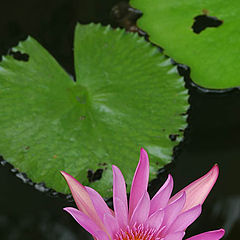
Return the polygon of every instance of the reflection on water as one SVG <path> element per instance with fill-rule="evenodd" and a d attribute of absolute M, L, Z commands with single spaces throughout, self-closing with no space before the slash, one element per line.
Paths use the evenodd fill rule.
<path fill-rule="evenodd" d="M 67 239 L 68 240 L 78 240 L 79 236 L 70 229 L 66 224 L 62 223 L 55 219 L 51 219 L 51 216 L 48 215 L 50 214 L 45 212 L 41 215 L 37 215 L 29 214 L 23 215 L 18 219 L 14 218 L 4 215 L 0 215 L 0 229 L 2 233 L 1 238 L 6 239 L 12 240 L 19 239 L 46 239 L 51 240 L 56 239 L 63 240 Z"/>
<path fill-rule="evenodd" d="M 234 226 L 239 225 L 240 223 L 240 195 L 236 196 L 230 196 L 226 198 L 220 200 L 216 202 L 213 208 L 213 213 L 215 218 L 219 218 L 223 219 L 224 223 L 223 226 L 226 231 L 227 234 L 229 234 Z"/>

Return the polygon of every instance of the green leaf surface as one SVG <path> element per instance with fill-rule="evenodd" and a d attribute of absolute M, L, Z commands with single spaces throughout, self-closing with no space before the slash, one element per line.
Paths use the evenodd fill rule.
<path fill-rule="evenodd" d="M 170 56 L 178 62 L 190 66 L 191 70 L 191 78 L 197 84 L 205 88 L 220 89 L 236 87 L 240 87 L 240 70 L 239 66 L 240 58 L 240 30 L 239 32 L 240 16 L 239 12 L 240 6 L 240 2 L 236 0 L 222 1 L 224 0 L 173 0 L 169 1 L 165 0 L 130 0 L 132 6 L 142 11 L 143 15 L 138 22 L 139 27 L 148 33 L 151 41 L 164 48 L 166 54 Z M 194 22 L 194 18 L 200 15 L 205 15 L 215 17 L 223 22 L 219 27 L 208 27 L 198 34 L 193 32 L 192 26 Z"/>
<path fill-rule="evenodd" d="M 187 100 L 188 96 L 183 81 L 176 72 L 176 68 L 171 65 L 169 60 L 160 53 L 157 49 L 135 34 L 127 33 L 123 30 L 113 30 L 108 27 L 92 24 L 88 25 L 77 25 L 75 32 L 74 49 L 74 54 L 76 77 L 76 82 L 66 73 L 46 50 L 31 37 L 12 49 L 29 55 L 29 61 L 19 61 L 10 56 L 3 57 L 0 67 L 0 154 L 22 172 L 26 172 L 29 177 L 35 182 L 45 182 L 46 186 L 67 194 L 68 188 L 59 171 L 64 170 L 79 180 L 82 184 L 92 186 L 105 197 L 110 197 L 112 193 L 112 174 L 111 165 L 115 164 L 122 170 L 129 188 L 139 157 L 140 147 L 144 147 L 150 155 L 150 174 L 153 179 L 158 169 L 171 161 L 173 148 L 182 138 L 182 131 L 186 126 L 186 116 L 181 115 L 188 109 Z M 99 169 L 103 169 L 102 176 L 98 181 L 95 172 Z M 176 141 L 170 141 L 169 134 L 177 134 Z M 91 177 L 87 177 L 90 172 L 94 173 Z"/>

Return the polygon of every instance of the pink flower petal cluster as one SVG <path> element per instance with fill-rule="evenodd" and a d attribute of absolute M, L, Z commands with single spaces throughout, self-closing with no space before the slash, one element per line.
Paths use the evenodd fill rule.
<path fill-rule="evenodd" d="M 180 240 L 184 238 L 186 228 L 197 219 L 201 212 L 201 206 L 218 178 L 218 166 L 216 165 L 206 174 L 183 189 L 172 197 L 170 197 L 173 189 L 173 180 L 170 174 L 167 180 L 151 200 L 147 191 L 149 172 L 149 163 L 148 156 L 145 150 L 141 149 L 140 159 L 133 178 L 128 206 L 125 180 L 120 170 L 115 166 L 112 167 L 113 171 L 113 196 L 114 212 L 109 208 L 101 196 L 94 189 L 82 185 L 70 175 L 64 172 L 61 172 L 65 178 L 69 186 L 78 209 L 70 207 L 64 208 L 67 212 L 71 214 L 75 220 L 93 236 L 95 240 Z M 224 234 L 224 230 L 221 229 L 207 232 L 188 238 L 188 240 L 219 240 Z"/>

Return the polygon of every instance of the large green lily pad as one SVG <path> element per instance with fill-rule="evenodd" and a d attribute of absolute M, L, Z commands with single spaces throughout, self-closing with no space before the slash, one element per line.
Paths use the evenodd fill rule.
<path fill-rule="evenodd" d="M 46 186 L 64 193 L 68 192 L 68 188 L 59 171 L 63 170 L 71 174 L 85 185 L 89 185 L 97 190 L 105 197 L 111 196 L 112 180 L 111 164 L 117 164 L 123 172 L 129 187 L 139 157 L 140 147 L 144 147 L 150 153 L 151 177 L 155 176 L 158 169 L 171 161 L 173 148 L 182 138 L 182 130 L 186 127 L 185 116 L 181 115 L 188 109 L 187 100 L 188 96 L 183 81 L 176 72 L 176 68 L 171 65 L 169 60 L 165 57 L 154 47 L 135 34 L 127 33 L 123 30 L 113 30 L 107 27 L 92 24 L 90 25 L 77 25 L 75 32 L 74 51 L 76 82 L 63 70 L 49 53 L 38 43 L 33 38 L 29 38 L 12 49 L 29 55 L 29 61 L 19 61 L 10 56 L 5 56 L 0 64 L 0 154 L 22 172 L 26 172 L 29 177 L 35 182 L 45 182 Z M 176 134 L 175 141 L 170 140 L 169 134 Z"/>
<path fill-rule="evenodd" d="M 165 0 L 130 0 L 131 5 L 139 9 L 143 12 L 143 16 L 138 20 L 138 25 L 150 35 L 150 40 L 164 48 L 166 54 L 174 58 L 177 62 L 187 64 L 191 69 L 191 77 L 194 82 L 203 87 L 215 89 L 220 89 L 236 87 L 240 87 L 240 69 L 239 65 L 240 59 L 240 30 L 239 32 L 240 16 L 239 12 L 240 6 L 240 2 L 236 0 L 222 1 L 224 0 L 173 0 L 169 1 Z M 200 15 L 214 17 L 223 22 L 219 27 L 208 27 L 200 33 L 194 33 L 192 27 L 195 17 Z"/>

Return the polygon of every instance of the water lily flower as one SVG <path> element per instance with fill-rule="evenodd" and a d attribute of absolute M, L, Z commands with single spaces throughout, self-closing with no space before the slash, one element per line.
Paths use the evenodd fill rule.
<path fill-rule="evenodd" d="M 201 212 L 201 206 L 215 183 L 217 179 L 219 170 L 217 165 L 214 165 L 212 169 L 206 174 L 183 189 L 172 197 L 173 180 L 170 174 L 167 180 L 151 200 L 147 191 L 149 172 L 149 163 L 148 156 L 145 150 L 141 148 L 140 159 L 133 178 L 130 194 L 129 205 L 127 200 L 125 180 L 120 170 L 116 166 L 112 165 L 113 175 L 113 196 L 114 212 L 109 208 L 101 196 L 93 189 L 81 184 L 69 174 L 61 172 L 68 184 L 78 209 L 69 207 L 63 209 L 71 214 L 75 220 L 93 236 L 95 240 L 182 240 L 189 225 L 197 219 Z M 224 229 L 206 232 L 189 238 L 186 240 L 220 240 L 224 234 Z"/>

